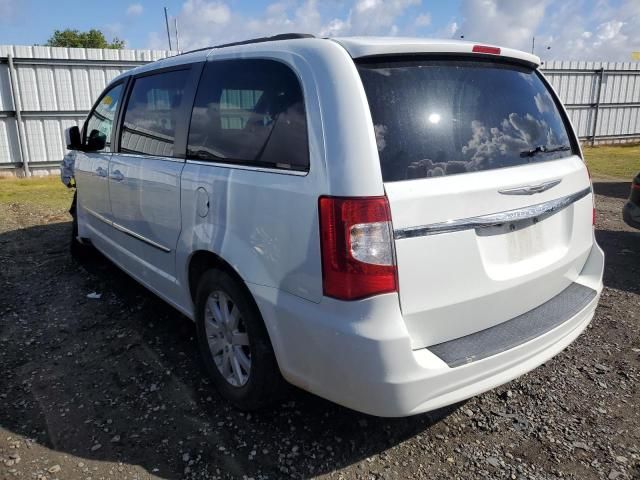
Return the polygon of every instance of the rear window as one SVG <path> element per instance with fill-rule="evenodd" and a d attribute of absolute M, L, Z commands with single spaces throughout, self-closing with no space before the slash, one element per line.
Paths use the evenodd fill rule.
<path fill-rule="evenodd" d="M 365 63 L 358 66 L 370 107 L 384 182 L 449 175 L 523 165 L 527 163 L 552 160 L 573 155 L 573 149 L 565 123 L 556 103 L 536 71 L 523 66 L 485 61 L 420 60 L 416 61 L 386 61 L 382 63 Z"/>

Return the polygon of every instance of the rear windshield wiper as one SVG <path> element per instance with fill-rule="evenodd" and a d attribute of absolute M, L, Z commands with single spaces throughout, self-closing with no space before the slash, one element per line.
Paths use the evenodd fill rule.
<path fill-rule="evenodd" d="M 520 152 L 520 157 L 532 157 L 540 153 L 550 153 L 562 151 L 568 151 L 572 148 L 568 145 L 564 145 L 556 147 L 549 148 L 548 146 L 544 145 L 539 145 L 532 149 L 523 151 Z"/>

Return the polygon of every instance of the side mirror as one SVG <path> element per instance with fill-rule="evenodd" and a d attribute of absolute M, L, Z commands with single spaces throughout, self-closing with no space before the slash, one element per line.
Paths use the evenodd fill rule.
<path fill-rule="evenodd" d="M 87 143 L 85 147 L 85 151 L 96 151 L 103 150 L 106 145 L 106 135 L 98 130 L 94 129 L 90 133 L 87 139 Z"/>
<path fill-rule="evenodd" d="M 82 146 L 80 130 L 78 126 L 74 126 L 65 130 L 65 140 L 67 149 L 72 150 L 81 150 Z"/>

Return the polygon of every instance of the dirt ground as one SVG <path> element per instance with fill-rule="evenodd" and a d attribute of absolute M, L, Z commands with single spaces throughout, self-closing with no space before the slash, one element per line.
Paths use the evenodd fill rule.
<path fill-rule="evenodd" d="M 280 407 L 251 416 L 236 411 L 219 398 L 207 379 L 197 353 L 193 325 L 101 257 L 79 265 L 68 256 L 69 217 L 59 209 L 12 204 L 0 206 L 0 478 L 44 479 L 309 478 L 361 479 L 449 478 L 594 478 L 617 479 L 640 478 L 640 234 L 621 222 L 621 208 L 629 190 L 628 182 L 597 182 L 597 237 L 606 254 L 605 290 L 592 325 L 570 348 L 535 371 L 502 387 L 451 408 L 405 419 L 383 419 L 361 415 L 294 389 Z M 97 300 L 86 297 L 92 291 L 102 295 Z"/>

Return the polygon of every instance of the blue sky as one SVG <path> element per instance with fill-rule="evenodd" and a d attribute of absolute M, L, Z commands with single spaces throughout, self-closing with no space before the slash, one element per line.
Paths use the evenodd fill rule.
<path fill-rule="evenodd" d="M 116 36 L 125 40 L 129 48 L 167 48 L 163 9 L 166 4 L 171 16 L 179 19 L 182 48 L 191 48 L 289 31 L 308 32 L 325 36 L 352 35 L 396 35 L 459 38 L 462 34 L 467 39 L 530 50 L 532 36 L 536 37 L 537 53 L 545 59 L 630 60 L 631 51 L 640 51 L 640 0 L 391 0 L 167 0 L 160 2 L 141 0 L 111 0 L 107 2 L 90 1 L 0 0 L 0 44 L 43 44 L 55 29 L 74 28 L 84 30 L 95 28 L 103 30 L 109 38 Z"/>

